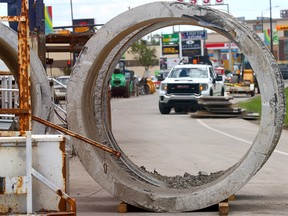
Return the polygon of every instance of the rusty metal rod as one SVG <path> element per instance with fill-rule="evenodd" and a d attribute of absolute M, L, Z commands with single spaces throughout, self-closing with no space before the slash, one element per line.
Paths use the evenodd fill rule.
<path fill-rule="evenodd" d="M 88 138 L 78 134 L 74 132 L 59 126 L 50 122 L 33 115 L 32 114 L 32 119 L 40 123 L 57 130 L 62 132 L 70 136 L 83 141 L 87 143 L 103 150 L 110 153 L 115 155 L 115 156 L 119 157 L 121 156 L 121 152 L 119 152 L 102 144 Z"/>
<path fill-rule="evenodd" d="M 24 109 L 16 108 L 12 108 L 8 109 L 0 109 L 0 114 L 17 114 L 15 115 L 19 114 L 17 115 L 22 114 L 28 114 L 30 112 L 29 109 L 23 108 Z"/>
<path fill-rule="evenodd" d="M 27 113 L 19 113 L 19 118 L 20 116 L 19 122 L 20 134 L 23 135 L 25 134 L 25 131 L 32 131 L 31 122 L 31 115 L 32 111 L 31 106 L 31 93 L 30 86 L 31 88 L 30 77 L 30 46 L 29 42 L 30 38 L 29 25 L 29 11 L 28 13 L 29 7 L 28 0 L 22 0 L 21 13 L 18 31 L 18 59 L 19 69 L 18 67 L 19 75 L 19 81 L 18 85 L 19 89 L 19 109 L 27 109 L 30 111 Z"/>

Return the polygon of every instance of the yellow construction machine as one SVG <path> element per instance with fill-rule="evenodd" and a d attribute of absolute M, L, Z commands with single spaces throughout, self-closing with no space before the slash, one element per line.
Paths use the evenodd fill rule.
<path fill-rule="evenodd" d="M 250 94 L 252 98 L 255 94 L 256 80 L 254 72 L 250 64 L 247 60 L 243 54 L 241 54 L 241 58 L 242 62 L 240 63 L 235 63 L 234 68 L 231 79 L 226 79 L 225 84 L 226 88 L 226 92 L 227 91 L 233 94 L 234 93 L 243 93 Z"/>

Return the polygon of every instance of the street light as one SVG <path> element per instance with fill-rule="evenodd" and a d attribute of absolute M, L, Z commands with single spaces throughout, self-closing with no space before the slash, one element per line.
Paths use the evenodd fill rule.
<path fill-rule="evenodd" d="M 271 0 L 270 1 L 270 45 L 271 47 L 270 48 L 273 55 L 273 36 L 272 21 L 272 5 Z M 273 8 L 280 7 L 278 6 L 274 6 Z"/>
<path fill-rule="evenodd" d="M 74 20 L 73 13 L 73 4 L 72 0 L 70 0 L 70 6 L 71 14 L 72 28 L 73 33 L 74 32 L 73 21 Z"/>

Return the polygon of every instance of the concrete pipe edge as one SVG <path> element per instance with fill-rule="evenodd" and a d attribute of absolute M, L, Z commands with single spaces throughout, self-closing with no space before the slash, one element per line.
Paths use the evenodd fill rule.
<path fill-rule="evenodd" d="M 74 139 L 79 157 L 84 167 L 92 177 L 103 187 L 113 195 L 130 204 L 145 209 L 158 212 L 180 212 L 198 210 L 218 203 L 241 189 L 261 168 L 269 158 L 276 146 L 281 134 L 285 110 L 284 85 L 280 71 L 274 58 L 268 49 L 261 41 L 255 32 L 228 14 L 214 9 L 184 3 L 156 2 L 134 8 L 116 17 L 103 26 L 86 44 L 73 70 L 67 91 L 68 128 L 72 130 L 109 146 L 118 146 L 109 127 L 106 109 L 108 82 L 114 67 L 123 52 L 146 31 L 151 30 L 175 24 L 188 24 L 200 26 L 213 30 L 232 40 L 243 52 L 250 62 L 256 74 L 261 91 L 262 113 L 260 128 L 252 145 L 245 155 L 232 167 L 225 171 L 224 175 L 212 182 L 192 189 L 180 190 L 153 185 L 142 179 L 136 177 L 128 171 L 121 161 L 106 153 Z M 127 160 L 133 167 L 133 162 Z"/>
<path fill-rule="evenodd" d="M 44 68 L 37 55 L 31 50 L 30 60 L 30 64 L 31 90 L 32 110 L 32 114 L 47 120 L 50 120 L 53 114 L 52 104 L 51 93 L 47 76 Z M 1 49 L 0 54 L 0 58 L 6 65 L 9 69 L 16 80 L 18 80 L 19 75 L 18 72 L 18 37 L 16 32 L 7 26 L 0 22 L 0 45 Z M 33 134 L 42 134 L 46 132 L 47 127 L 36 122 L 32 122 L 32 130 Z"/>

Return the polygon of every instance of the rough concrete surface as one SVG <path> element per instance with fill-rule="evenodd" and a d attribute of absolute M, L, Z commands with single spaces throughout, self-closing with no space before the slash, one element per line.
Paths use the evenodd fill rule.
<path fill-rule="evenodd" d="M 113 67 L 119 59 L 126 48 L 142 36 L 143 32 L 148 30 L 152 31 L 170 24 L 185 24 L 201 26 L 219 32 L 237 44 L 249 60 L 257 76 L 262 94 L 262 114 L 266 117 L 262 119 L 260 129 L 249 151 L 232 167 L 216 180 L 208 184 L 203 185 L 195 189 L 180 190 L 176 191 L 167 187 L 162 187 L 163 183 L 144 172 L 131 161 L 125 154 L 118 160 L 113 157 L 75 140 L 77 150 L 82 163 L 91 176 L 103 187 L 130 204 L 157 212 L 172 212 L 196 210 L 215 204 L 236 192 L 246 184 L 255 173 L 264 165 L 276 146 L 281 133 L 281 128 L 285 110 L 283 91 L 283 83 L 280 75 L 280 71 L 274 59 L 269 50 L 263 43 L 256 33 L 228 14 L 217 10 L 189 4 L 165 2 L 157 2 L 134 8 L 116 17 L 103 26 L 86 44 L 73 70 L 67 91 L 68 128 L 90 138 L 120 150 L 109 128 L 107 111 L 107 90 L 109 78 L 113 71 Z"/>
<path fill-rule="evenodd" d="M 45 70 L 43 66 L 38 57 L 31 49 L 30 65 L 31 87 L 31 96 L 33 105 L 32 110 L 33 115 L 35 115 L 44 119 L 50 119 L 52 110 L 51 93 L 50 87 L 47 81 L 47 75 Z M 18 80 L 18 38 L 17 33 L 7 26 L 0 22 L 0 58 L 10 70 L 16 80 Z M 36 122 L 32 122 L 32 127 L 33 133 L 38 134 L 43 134 L 46 127 Z"/>
<path fill-rule="evenodd" d="M 148 171 L 155 171 L 167 175 L 182 175 L 187 171 L 194 174 L 202 170 L 210 174 L 211 168 L 218 170 L 233 163 L 248 150 L 259 126 L 255 123 L 235 118 L 223 119 L 193 119 L 186 115 L 179 115 L 172 113 L 167 116 L 162 116 L 157 107 L 157 94 L 125 99 L 112 99 L 113 132 L 119 144 L 127 156 L 138 166 L 145 166 Z M 241 190 L 236 193 L 236 200 L 230 202 L 230 210 L 229 215 L 272 215 L 287 215 L 288 209 L 288 177 L 287 173 L 288 149 L 287 143 L 288 131 L 284 130 L 275 151 L 264 166 Z M 87 174 L 77 157 L 72 157 L 70 166 L 71 196 L 76 196 L 78 215 L 118 215 L 117 208 L 121 201 L 111 195 Z M 129 215 L 218 215 L 217 208 L 199 212 L 179 213 L 149 213 L 142 210 L 130 210 Z M 200 121 L 219 131 L 203 128 Z M 195 138 L 196 145 L 189 142 L 191 137 Z M 209 144 L 210 137 L 215 137 L 217 140 Z M 191 130 L 191 136 L 184 137 L 184 135 Z M 172 122 L 179 127 L 171 127 Z M 229 136 L 236 136 L 236 140 Z M 193 170 L 189 169 L 192 165 Z"/>
<path fill-rule="evenodd" d="M 238 216 L 247 216 L 251 215 L 256 216 L 286 216 L 288 211 L 288 178 L 286 174 L 288 170 L 279 169 L 281 176 L 279 180 L 277 176 L 279 175 L 276 167 L 272 164 L 278 159 L 275 154 L 264 167 L 246 186 L 236 193 L 236 200 L 229 202 L 230 206 L 229 215 Z M 77 211 L 77 215 L 82 216 L 99 215 L 104 216 L 123 215 L 123 213 L 117 213 L 117 207 L 122 201 L 116 198 L 115 198 L 90 177 L 83 167 L 78 158 L 75 156 L 70 159 L 70 195 L 76 199 Z M 158 213 L 146 212 L 143 210 L 133 210 L 126 214 L 139 216 L 158 215 L 193 215 L 214 216 L 218 215 L 217 207 L 200 212 L 178 213 Z M 287 138 L 287 131 L 285 131 L 286 136 Z"/>

